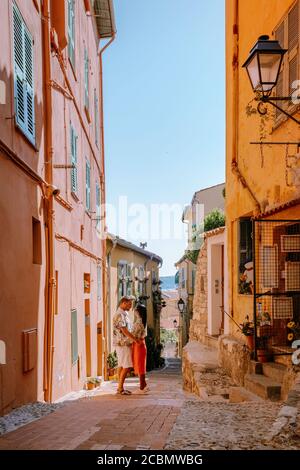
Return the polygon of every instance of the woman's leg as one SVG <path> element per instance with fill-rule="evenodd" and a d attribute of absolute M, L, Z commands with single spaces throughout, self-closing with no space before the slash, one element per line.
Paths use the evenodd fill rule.
<path fill-rule="evenodd" d="M 140 389 L 143 390 L 147 385 L 145 377 L 145 374 L 140 374 L 139 378 L 140 380 Z"/>

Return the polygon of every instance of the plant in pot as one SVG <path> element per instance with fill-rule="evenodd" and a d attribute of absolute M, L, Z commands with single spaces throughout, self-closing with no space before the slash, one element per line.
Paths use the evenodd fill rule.
<path fill-rule="evenodd" d="M 89 390 L 91 390 L 95 388 L 96 387 L 100 386 L 101 382 L 101 380 L 97 377 L 88 377 L 86 383 L 86 388 Z"/>
<path fill-rule="evenodd" d="M 257 359 L 258 361 L 263 363 L 272 361 L 273 355 L 272 351 L 269 348 L 269 341 L 270 337 L 269 335 L 265 335 L 263 336 L 257 337 Z"/>
<path fill-rule="evenodd" d="M 247 315 L 243 323 L 239 325 L 241 326 L 241 332 L 245 335 L 247 343 L 248 348 L 252 351 L 254 350 L 254 323 L 249 320 L 249 316 Z"/>
<path fill-rule="evenodd" d="M 117 354 L 116 351 L 109 353 L 107 357 L 108 376 L 111 377 L 115 376 L 116 372 L 116 369 L 118 365 L 118 363 Z"/>

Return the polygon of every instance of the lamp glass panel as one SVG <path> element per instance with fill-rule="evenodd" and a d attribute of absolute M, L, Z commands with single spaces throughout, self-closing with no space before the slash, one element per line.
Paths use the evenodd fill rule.
<path fill-rule="evenodd" d="M 247 66 L 247 69 L 250 79 L 253 90 L 259 89 L 260 85 L 261 87 L 260 80 L 259 71 L 259 67 L 258 63 L 257 54 L 255 54 Z"/>
<path fill-rule="evenodd" d="M 261 88 L 264 91 L 270 91 L 276 84 L 276 80 L 278 76 L 279 69 L 280 67 L 282 54 L 269 54 L 259 53 L 259 59 L 261 74 L 261 81 L 262 79 Z"/>

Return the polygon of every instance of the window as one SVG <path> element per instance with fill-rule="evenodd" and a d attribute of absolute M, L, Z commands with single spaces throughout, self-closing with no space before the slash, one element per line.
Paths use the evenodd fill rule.
<path fill-rule="evenodd" d="M 102 297 L 102 270 L 101 265 L 97 265 L 97 300 L 100 301 Z"/>
<path fill-rule="evenodd" d="M 289 96 L 296 90 L 292 86 L 293 82 L 299 78 L 299 62 L 298 58 L 299 46 L 299 1 L 297 1 L 276 29 L 275 32 L 275 39 L 279 41 L 280 45 L 287 50 L 287 52 L 284 57 L 276 88 L 275 91 L 277 96 Z M 279 106 L 284 107 L 291 106 L 292 102 L 286 103 L 282 102 Z M 278 110 L 276 110 L 276 119 L 284 115 Z"/>
<path fill-rule="evenodd" d="M 71 310 L 71 345 L 72 365 L 74 365 L 78 360 L 78 338 L 77 317 L 77 311 L 78 310 L 75 309 Z"/>
<path fill-rule="evenodd" d="M 120 261 L 118 264 L 118 295 L 119 301 L 123 296 L 128 295 L 132 295 L 132 269 L 131 265 L 126 262 L 128 261 Z"/>
<path fill-rule="evenodd" d="M 184 289 L 186 287 L 185 274 L 185 268 L 181 268 L 181 287 Z"/>
<path fill-rule="evenodd" d="M 42 255 L 41 234 L 41 224 L 39 220 L 34 218 L 32 218 L 32 244 L 33 260 L 33 264 L 36 264 L 41 265 L 42 263 Z"/>
<path fill-rule="evenodd" d="M 14 4 L 13 7 L 13 28 L 14 32 L 13 37 L 14 76 L 14 89 L 15 111 L 15 116 L 16 124 L 22 131 L 31 143 L 35 144 L 35 123 L 34 100 L 34 81 L 33 58 L 33 40 L 32 36 L 28 30 L 19 10 Z"/>
<path fill-rule="evenodd" d="M 88 160 L 86 160 L 86 207 L 87 211 L 90 211 L 91 209 L 91 189 L 90 180 L 91 182 L 90 173 L 90 164 Z"/>
<path fill-rule="evenodd" d="M 101 208 L 101 196 L 100 187 L 98 183 L 96 183 L 96 229 L 99 233 L 100 231 L 100 226 Z"/>
<path fill-rule="evenodd" d="M 90 284 L 91 286 L 90 278 L 90 274 L 88 273 L 84 273 L 84 293 L 90 293 Z"/>
<path fill-rule="evenodd" d="M 95 127 L 95 143 L 98 148 L 99 145 L 99 101 L 97 95 L 96 89 L 94 89 L 94 109 Z"/>
<path fill-rule="evenodd" d="M 142 296 L 144 293 L 144 280 L 145 276 L 144 272 L 144 268 L 143 266 L 139 266 L 138 271 L 138 292 L 139 296 Z"/>
<path fill-rule="evenodd" d="M 78 191 L 78 178 L 77 157 L 77 136 L 74 129 L 72 125 L 70 127 L 71 153 L 71 162 L 72 166 L 71 173 L 71 192 L 76 195 L 77 195 Z"/>
<path fill-rule="evenodd" d="M 84 52 L 84 98 L 85 96 L 84 101 L 85 107 L 88 111 L 89 109 L 89 60 L 87 50 L 85 47 Z"/>
<path fill-rule="evenodd" d="M 74 69 L 75 65 L 75 1 L 73 0 L 68 0 L 68 53 L 69 59 Z"/>
<path fill-rule="evenodd" d="M 252 243 L 252 222 L 250 218 L 244 218 L 239 221 L 239 283 L 239 294 L 251 294 L 253 285 L 253 266 Z"/>

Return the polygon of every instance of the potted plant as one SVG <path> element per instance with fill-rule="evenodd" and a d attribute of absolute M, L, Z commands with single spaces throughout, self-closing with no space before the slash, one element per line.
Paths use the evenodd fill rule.
<path fill-rule="evenodd" d="M 97 377 L 88 377 L 86 381 L 86 389 L 88 390 L 92 390 L 97 387 L 100 386 L 101 382 L 101 380 Z"/>
<path fill-rule="evenodd" d="M 107 357 L 108 376 L 111 377 L 115 376 L 116 372 L 116 367 L 117 369 L 118 363 L 117 355 L 116 351 L 112 351 L 114 352 L 109 353 Z"/>
<path fill-rule="evenodd" d="M 252 351 L 254 350 L 254 323 L 249 320 L 249 316 L 247 315 L 243 323 L 239 325 L 241 326 L 241 332 L 245 335 L 248 348 Z"/>
<path fill-rule="evenodd" d="M 261 336 L 257 337 L 257 360 L 262 363 L 268 362 L 272 361 L 273 357 L 273 353 L 272 352 L 269 348 L 269 342 L 270 336 L 268 335 L 263 335 L 265 336 Z"/>

